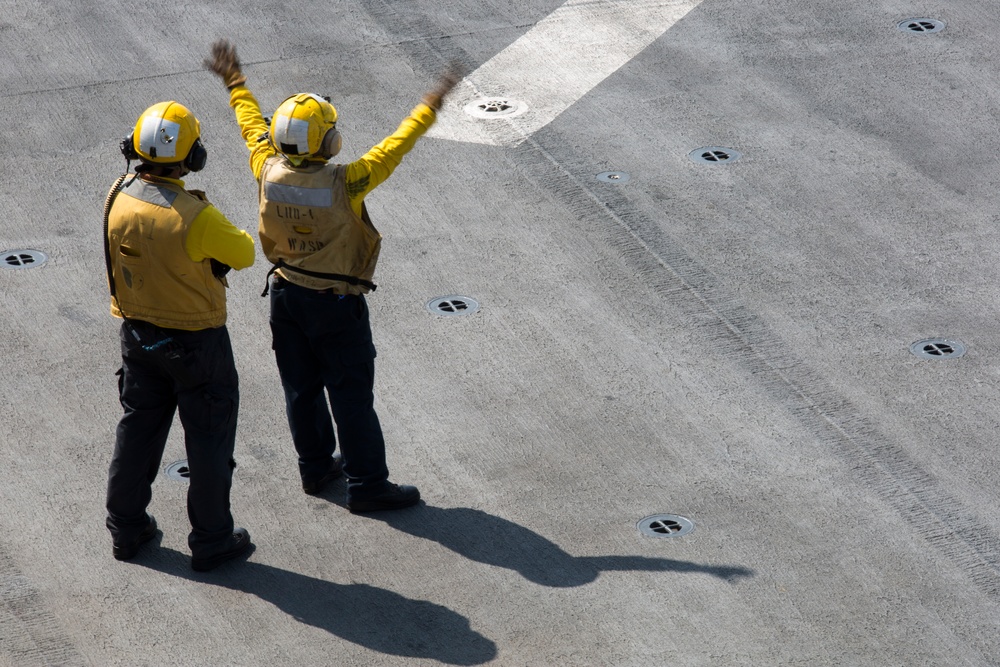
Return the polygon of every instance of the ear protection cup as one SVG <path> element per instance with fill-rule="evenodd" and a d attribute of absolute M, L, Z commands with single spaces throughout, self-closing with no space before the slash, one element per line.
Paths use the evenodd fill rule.
<path fill-rule="evenodd" d="M 321 157 L 328 159 L 338 154 L 342 147 L 342 138 L 340 133 L 335 126 L 326 132 L 322 141 L 319 153 Z"/>
<path fill-rule="evenodd" d="M 126 138 L 122 139 L 119 145 L 120 151 L 128 161 L 139 160 L 140 158 L 134 147 L 134 132 L 129 134 Z"/>
<path fill-rule="evenodd" d="M 205 167 L 207 160 L 207 151 L 199 138 L 195 140 L 190 151 L 183 161 L 183 165 L 191 172 L 196 172 L 200 171 Z"/>

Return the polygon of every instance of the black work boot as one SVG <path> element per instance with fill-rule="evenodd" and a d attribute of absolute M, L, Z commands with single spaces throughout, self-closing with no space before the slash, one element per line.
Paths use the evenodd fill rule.
<path fill-rule="evenodd" d="M 116 560 L 123 561 L 129 560 L 136 555 L 141 545 L 153 539 L 157 533 L 157 524 L 154 517 L 147 515 L 149 520 L 145 528 L 132 541 L 125 543 L 113 543 L 113 555 Z"/>
<path fill-rule="evenodd" d="M 225 550 L 215 555 L 204 558 L 192 558 L 192 569 L 199 572 L 204 572 L 212 570 L 227 561 L 235 558 L 245 553 L 252 546 L 249 533 L 246 529 L 239 527 L 234 529 L 230 546 Z"/>
<path fill-rule="evenodd" d="M 397 485 L 386 481 L 382 489 L 372 494 L 361 492 L 348 493 L 347 506 L 352 513 L 361 513 L 385 510 L 391 510 L 409 507 L 418 503 L 420 499 L 420 493 L 416 487 L 408 485 Z"/>
<path fill-rule="evenodd" d="M 330 466 L 327 472 L 316 480 L 312 481 L 302 480 L 303 489 L 306 494 L 311 495 L 317 495 L 325 488 L 327 484 L 341 477 L 343 473 L 343 462 L 340 454 L 334 454 L 331 458 Z"/>

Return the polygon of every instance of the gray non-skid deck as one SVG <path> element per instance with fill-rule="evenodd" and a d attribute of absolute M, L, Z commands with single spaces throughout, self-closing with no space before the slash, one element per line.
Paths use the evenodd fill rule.
<path fill-rule="evenodd" d="M 995 2 L 682 0 L 395 1 L 151 3 L 0 1 L 0 164 L 4 173 L 0 197 L 0 359 L 0 665 L 136 665 L 965 666 L 1000 665 L 1000 475 L 997 446 L 1000 327 L 998 218 L 1000 10 Z M 450 59 L 469 68 L 438 124 L 367 203 L 385 239 L 371 307 L 378 356 L 376 391 L 394 481 L 419 485 L 426 503 L 401 512 L 357 517 L 344 509 L 342 482 L 318 499 L 300 491 L 262 297 L 266 261 L 230 276 L 230 318 L 242 391 L 232 510 L 257 545 L 250 558 L 202 575 L 190 571 L 183 482 L 159 476 L 151 508 L 164 532 L 130 563 L 113 561 L 103 515 L 104 484 L 117 420 L 117 323 L 108 314 L 100 228 L 102 197 L 125 164 L 116 147 L 146 105 L 175 98 L 198 114 L 210 156 L 206 170 L 187 178 L 240 226 L 256 233 L 255 187 L 224 88 L 200 64 L 214 38 L 233 38 L 266 113 L 295 91 L 329 94 L 338 107 L 348 160 L 393 130 Z M 669 539 L 641 535 L 636 522 L 659 513 L 692 519 L 694 532 Z M 965 355 L 927 359 L 909 351 L 913 342 L 941 338 L 963 344 Z M 440 316 L 425 305 L 441 296 L 467 296 L 480 306 L 470 315 Z M 688 156 L 702 146 L 728 149 L 739 158 L 709 165 Z M 945 29 L 921 34 L 897 26 L 908 18 L 936 19 Z M 484 119 L 466 111 L 504 100 L 516 108 Z M 177 423 L 162 466 L 185 458 Z M 23 249 L 44 253 L 23 269 L 6 261 Z"/>

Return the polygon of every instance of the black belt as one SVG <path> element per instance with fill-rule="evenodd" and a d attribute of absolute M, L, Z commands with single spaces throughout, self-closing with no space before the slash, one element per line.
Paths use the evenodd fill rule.
<path fill-rule="evenodd" d="M 353 276 L 340 274 L 316 272 L 289 265 L 285 263 L 283 259 L 279 259 L 271 268 L 266 277 L 266 284 L 261 296 L 268 296 L 270 283 L 267 282 L 270 277 L 277 269 L 281 268 L 312 277 L 322 279 L 346 282 L 347 283 L 355 286 L 360 285 L 365 287 L 372 291 L 376 291 L 377 287 L 374 283 L 367 280 Z"/>
<path fill-rule="evenodd" d="M 307 290 L 312 293 L 319 294 L 330 294 L 339 295 L 340 297 L 355 296 L 357 295 L 345 294 L 337 292 L 332 288 L 327 288 L 319 290 L 310 288 L 294 283 L 279 275 L 275 275 L 272 279 L 272 283 L 274 286 L 284 288 L 288 286 L 298 289 Z"/>

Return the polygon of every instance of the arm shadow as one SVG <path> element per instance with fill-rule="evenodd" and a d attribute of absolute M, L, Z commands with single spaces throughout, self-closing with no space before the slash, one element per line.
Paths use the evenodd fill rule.
<path fill-rule="evenodd" d="M 516 571 L 528 580 L 540 585 L 555 587 L 573 587 L 593 582 L 602 571 L 646 571 L 708 574 L 731 583 L 754 574 L 753 570 L 741 566 L 707 565 L 678 560 L 637 556 L 596 556 L 574 557 L 546 538 L 511 521 L 471 508 L 437 508 L 422 504 L 408 511 L 370 515 L 400 531 L 435 542 L 471 560 Z"/>

